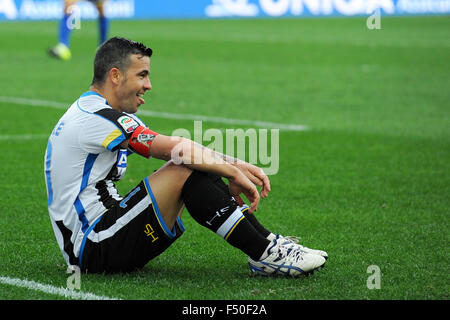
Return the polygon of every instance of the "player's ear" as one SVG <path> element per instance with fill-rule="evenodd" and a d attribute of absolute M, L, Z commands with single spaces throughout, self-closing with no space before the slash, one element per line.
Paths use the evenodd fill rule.
<path fill-rule="evenodd" d="M 122 74 L 120 70 L 117 68 L 111 68 L 109 72 L 109 76 L 110 80 L 116 85 L 120 85 L 119 84 L 122 78 Z"/>

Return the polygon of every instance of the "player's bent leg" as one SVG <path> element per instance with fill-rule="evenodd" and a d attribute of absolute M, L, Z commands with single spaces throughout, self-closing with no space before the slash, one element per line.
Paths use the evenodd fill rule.
<path fill-rule="evenodd" d="M 181 195 L 182 189 L 186 181 L 192 172 L 192 170 L 182 165 L 177 165 L 170 161 L 147 178 L 159 210 L 167 225 L 170 229 L 175 224 L 177 217 L 181 215 L 184 205 Z"/>
<path fill-rule="evenodd" d="M 81 245 L 78 264 L 82 271 L 91 273 L 112 272 L 129 272 L 143 267 L 151 260 L 163 252 L 177 239 L 184 233 L 184 227 L 178 215 L 183 207 L 172 206 L 171 210 L 174 220 L 169 226 L 167 222 L 169 215 L 163 216 L 155 197 L 154 189 L 161 191 L 161 186 L 153 180 L 155 188 L 150 185 L 150 180 L 147 176 L 142 182 L 133 189 L 120 201 L 116 201 L 109 210 L 105 213 L 90 226 L 85 234 Z M 161 200 L 161 205 L 170 213 L 169 207 Z M 157 175 L 167 176 L 161 172 L 168 172 L 168 166 Z"/>
<path fill-rule="evenodd" d="M 229 243 L 257 260 L 262 256 L 271 242 L 261 236 L 245 218 L 227 188 L 224 188 L 224 183 L 220 177 L 202 172 L 193 171 L 186 167 L 169 162 L 149 177 L 148 180 L 161 214 L 169 227 L 176 221 L 184 205 L 192 216 L 197 222 L 221 236 Z"/>
<path fill-rule="evenodd" d="M 275 239 L 279 240 L 278 242 L 282 243 L 284 247 L 288 247 L 290 249 L 300 250 L 300 251 L 311 254 L 319 255 L 325 259 L 328 259 L 328 255 L 325 251 L 312 249 L 306 247 L 300 244 L 297 237 L 288 236 L 284 237 L 278 234 L 275 234 L 266 229 L 258 220 L 254 214 L 249 212 L 249 205 L 245 205 L 241 207 L 238 207 L 245 217 L 248 222 L 265 238 L 271 241 L 275 240 Z M 216 185 L 225 193 L 229 194 L 228 186 L 222 181 L 220 177 L 210 175 L 212 180 L 216 181 Z"/>
<path fill-rule="evenodd" d="M 223 182 L 220 177 L 202 172 L 194 170 L 187 180 L 183 187 L 182 196 L 187 209 L 195 221 L 219 235 L 232 245 L 255 259 L 259 259 L 265 252 L 270 243 L 270 241 L 261 236 L 247 220 L 238 207 L 236 202 L 229 192 L 223 188 Z"/>

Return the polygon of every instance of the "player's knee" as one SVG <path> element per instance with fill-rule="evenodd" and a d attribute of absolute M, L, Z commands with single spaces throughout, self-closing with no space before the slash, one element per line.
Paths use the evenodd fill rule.
<path fill-rule="evenodd" d="M 165 166 L 166 167 L 173 171 L 182 178 L 182 177 L 186 179 L 188 178 L 193 171 L 193 170 L 182 164 L 177 164 L 172 160 L 171 160 L 167 162 Z"/>
<path fill-rule="evenodd" d="M 176 163 L 172 161 L 168 161 L 165 165 L 156 171 L 151 175 L 152 179 L 162 179 L 166 181 L 164 184 L 167 184 L 167 181 L 171 181 L 170 182 L 171 187 L 177 189 L 181 190 L 187 180 L 193 171 L 189 168 L 184 165 L 180 164 L 176 164 Z"/>

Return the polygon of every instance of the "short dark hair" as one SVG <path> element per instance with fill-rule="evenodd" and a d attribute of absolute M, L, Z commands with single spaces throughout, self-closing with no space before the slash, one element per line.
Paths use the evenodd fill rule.
<path fill-rule="evenodd" d="M 151 57 L 153 51 L 142 43 L 119 37 L 113 37 L 107 41 L 97 50 L 94 61 L 94 73 L 92 83 L 92 85 L 97 84 L 101 85 L 105 82 L 107 74 L 111 68 L 116 68 L 124 72 L 128 69 L 131 60 L 129 56 L 133 54 L 139 54 L 145 56 Z"/>

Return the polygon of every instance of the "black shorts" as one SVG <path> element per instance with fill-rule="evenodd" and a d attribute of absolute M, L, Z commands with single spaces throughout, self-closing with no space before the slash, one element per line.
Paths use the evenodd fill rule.
<path fill-rule="evenodd" d="M 152 192 L 147 177 L 142 182 L 127 194 L 122 201 L 118 201 L 93 224 L 93 229 L 86 231 L 80 250 L 79 267 L 84 272 L 92 273 L 111 272 L 129 272 L 143 267 L 151 260 L 167 249 L 177 238 L 181 236 L 185 229 L 179 217 L 171 230 L 167 227 L 160 212 Z"/>

